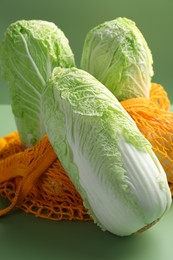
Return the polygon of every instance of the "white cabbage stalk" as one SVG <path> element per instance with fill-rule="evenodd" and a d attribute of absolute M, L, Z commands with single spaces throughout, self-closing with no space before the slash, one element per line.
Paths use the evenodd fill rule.
<path fill-rule="evenodd" d="M 136 97 L 145 97 L 149 98 L 149 94 L 151 86 L 151 78 L 153 75 L 153 70 L 152 65 L 153 61 L 151 52 L 143 36 L 133 21 L 126 18 L 121 18 L 121 17 L 114 20 L 106 22 L 97 26 L 89 31 L 86 37 L 83 49 L 81 61 L 81 68 L 87 71 L 91 74 L 106 86 L 117 98 L 120 101 Z"/>
<path fill-rule="evenodd" d="M 158 160 L 153 152 L 150 144 L 139 131 L 135 123 L 127 113 L 112 93 L 104 86 L 88 73 L 74 68 L 68 69 L 56 68 L 54 71 L 43 94 L 43 102 L 42 106 L 45 123 L 45 127 L 50 141 L 57 155 L 75 186 L 84 200 L 84 204 L 95 221 L 103 230 L 107 230 L 119 236 L 126 236 L 147 228 L 160 219 L 169 208 L 171 204 L 171 194 L 168 185 L 165 173 Z"/>
<path fill-rule="evenodd" d="M 0 46 L 0 63 L 2 76 L 8 83 L 10 87 L 11 105 L 19 133 L 24 145 L 27 147 L 32 146 L 40 140 L 45 135 L 45 131 L 41 111 L 41 104 L 42 92 L 46 86 L 47 81 L 52 73 L 53 68 L 58 66 L 65 67 L 70 67 L 75 66 L 73 54 L 69 45 L 68 40 L 62 31 L 54 24 L 50 22 L 37 20 L 22 20 L 14 23 L 9 26 L 6 31 L 2 42 Z"/>

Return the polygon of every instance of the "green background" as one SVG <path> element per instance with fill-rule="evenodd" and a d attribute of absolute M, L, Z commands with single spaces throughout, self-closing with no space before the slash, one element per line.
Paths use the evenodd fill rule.
<path fill-rule="evenodd" d="M 173 220 L 173 206 L 171 209 L 160 222 L 147 231 L 138 236 L 123 238 L 117 237 L 107 232 L 103 232 L 92 222 L 85 223 L 77 222 L 56 222 L 35 218 L 34 216 L 18 211 L 13 212 L 7 216 L 0 218 L 0 259 L 7 260 L 57 260 L 123 260 L 173 260 L 172 248 Z M 74 53 L 77 65 L 79 66 L 81 53 L 84 40 L 86 33 L 93 27 L 107 20 L 111 20 L 119 16 L 129 18 L 134 20 L 146 39 L 153 54 L 155 75 L 153 81 L 162 84 L 168 92 L 169 97 L 173 104 L 173 11 L 173 0 L 105 0 L 89 0 L 85 1 L 79 0 L 65 0 L 61 1 L 57 0 L 30 0 L 26 1 L 22 0 L 0 0 L 0 38 L 2 39 L 4 33 L 8 25 L 13 22 L 20 19 L 39 19 L 51 21 L 58 25 L 65 33 L 68 38 Z M 7 85 L 1 78 L 0 80 L 0 136 L 10 133 L 16 129 L 13 117 L 9 105 L 5 105 L 10 102 Z"/>
<path fill-rule="evenodd" d="M 21 0 L 0 0 L 0 38 L 1 40 L 8 25 L 13 22 L 20 19 L 39 19 L 51 21 L 63 30 L 69 40 L 72 49 L 74 53 L 77 65 L 79 66 L 83 43 L 87 32 L 95 26 L 105 21 L 113 19 L 120 16 L 134 20 L 146 39 L 153 55 L 154 63 L 154 69 L 155 73 L 153 81 L 162 84 L 167 91 L 172 104 L 173 102 L 173 22 L 173 0 L 103 0 L 67 0 L 27 0 L 29 1 Z M 0 93 L 0 103 L 8 103 L 9 101 L 8 89 L 4 81 L 1 79 L 1 93 L 4 92 L 3 97 Z"/>

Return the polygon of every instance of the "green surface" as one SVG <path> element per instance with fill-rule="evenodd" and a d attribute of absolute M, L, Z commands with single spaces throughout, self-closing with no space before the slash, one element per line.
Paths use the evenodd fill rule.
<path fill-rule="evenodd" d="M 31 214 L 27 214 L 19 210 L 15 210 L 8 215 L 0 218 L 0 254 L 3 260 L 40 260 L 52 260 L 56 259 L 65 260 L 116 260 L 172 260 L 173 258 L 172 248 L 173 220 L 173 205 L 165 216 L 153 227 L 139 235 L 122 238 L 115 236 L 108 232 L 104 232 L 92 222 L 84 222 L 73 221 L 69 222 L 65 221 L 61 222 L 56 222 L 39 218 L 37 218 Z M 2 136 L 16 130 L 15 124 L 10 105 L 0 105 L 0 116 L 1 120 L 0 131 L 0 136 Z M 0 206 L 1 208 L 7 203 L 0 199 Z"/>
<path fill-rule="evenodd" d="M 40 260 L 52 260 L 56 259 L 63 260 L 156 260 L 172 260 L 172 230 L 173 208 L 162 221 L 150 230 L 138 236 L 123 238 L 119 238 L 109 233 L 102 232 L 97 226 L 92 223 L 70 222 L 58 222 L 58 223 L 45 220 L 37 219 L 35 217 L 18 212 L 15 214 L 2 218 L 0 224 L 0 245 L 1 255 L 3 260 Z"/>
<path fill-rule="evenodd" d="M 153 81 L 160 83 L 165 87 L 168 92 L 170 98 L 173 104 L 173 94 L 172 96 L 173 80 L 172 72 L 173 64 L 173 53 L 172 49 L 173 43 L 173 35 L 172 31 L 173 17 L 172 13 L 173 7 L 173 0 L 147 0 L 143 1 L 135 0 L 86 0 L 88 1 L 80 0 L 66 1 L 58 0 L 32 0 L 28 1 L 22 0 L 1 0 L 0 13 L 0 39 L 2 39 L 3 34 L 9 24 L 20 19 L 41 19 L 51 21 L 57 24 L 65 33 L 69 40 L 75 56 L 77 65 L 79 65 L 84 39 L 88 31 L 95 26 L 108 20 L 111 20 L 120 16 L 134 20 L 146 39 L 153 54 L 155 75 Z M 6 94 L 7 90 L 6 85 L 3 81 L 0 90 L 4 92 L 3 98 L 0 94 L 0 103 L 9 103 L 9 96 Z"/>
<path fill-rule="evenodd" d="M 47 220 L 39 219 L 33 216 L 22 212 L 18 210 L 4 217 L 0 217 L 0 256 L 2 260 L 52 260 L 56 259 L 63 260 L 103 260 L 173 260 L 172 248 L 173 220 L 173 206 L 170 211 L 166 214 L 160 222 L 147 231 L 140 235 L 124 238 L 117 237 L 107 232 L 102 232 L 96 225 L 91 222 L 84 223 L 78 222 L 55 222 Z M 85 1 L 79 0 L 67 1 L 51 0 L 47 1 L 35 0 L 26 1 L 22 0 L 2 0 L 0 10 L 0 39 L 8 25 L 13 22 L 20 19 L 42 19 L 52 21 L 58 25 L 65 33 L 69 40 L 77 61 L 77 66 L 79 64 L 82 47 L 86 33 L 93 27 L 102 22 L 113 19 L 119 16 L 124 16 L 134 20 L 144 35 L 153 54 L 155 75 L 153 81 L 163 84 L 168 92 L 170 100 L 173 102 L 172 88 L 173 84 L 172 74 L 173 62 L 173 36 L 172 31 L 173 17 L 172 13 L 173 7 L 173 0 L 147 0 L 143 1 L 133 0 L 105 0 L 91 0 Z M 16 129 L 10 106 L 1 104 L 7 104 L 10 102 L 7 85 L 1 78 L 0 80 L 0 136 L 5 135 Z M 0 205 L 3 205 L 2 200 Z"/>
<path fill-rule="evenodd" d="M 11 106 L 7 104 L 2 104 L 4 105 L 0 105 L 0 118 L 1 122 L 0 127 L 0 137 L 4 136 L 16 130 L 16 127 L 14 117 L 12 113 Z"/>
<path fill-rule="evenodd" d="M 17 213 L 3 218 L 0 223 L 0 245 L 1 255 L 3 260 L 52 260 L 56 259 L 63 260 L 156 260 L 172 260 L 172 234 L 173 208 L 162 221 L 150 230 L 138 236 L 123 238 L 119 238 L 109 233 L 104 233 L 92 223 L 70 222 L 58 222 L 58 223 L 45 220 L 37 219 L 35 217 L 18 212 Z"/>

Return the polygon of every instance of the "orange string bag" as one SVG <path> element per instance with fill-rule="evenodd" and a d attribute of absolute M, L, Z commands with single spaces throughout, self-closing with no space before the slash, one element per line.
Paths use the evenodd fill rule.
<path fill-rule="evenodd" d="M 0 138 L 0 196 L 7 198 L 12 203 L 8 207 L 0 211 L 0 215 L 5 214 L 15 207 L 17 207 L 27 212 L 39 217 L 55 220 L 91 220 L 91 218 L 87 213 L 87 211 L 83 205 L 82 199 L 67 175 L 60 162 L 56 156 L 46 136 L 32 148 L 24 149 L 20 140 L 18 133 L 15 132 L 3 138 Z M 153 83 L 150 94 L 150 99 L 144 98 L 135 98 L 120 102 L 136 123 L 139 129 L 151 143 L 155 152 L 167 174 L 169 185 L 173 195 L 173 113 L 169 112 L 169 108 L 170 104 L 166 93 L 162 86 Z"/>
<path fill-rule="evenodd" d="M 148 140 L 152 144 L 153 150 L 157 156 L 167 175 L 169 186 L 171 190 L 173 196 L 173 113 L 169 111 L 170 107 L 170 103 L 166 92 L 161 85 L 152 83 L 150 94 L 150 99 L 144 98 L 135 98 L 123 101 L 121 103 L 125 109 L 130 115 L 136 123 L 140 131 Z"/>
<path fill-rule="evenodd" d="M 43 137 L 34 147 L 25 149 L 22 145 L 18 133 L 15 132 L 0 139 L 0 196 L 8 199 L 11 203 L 7 208 L 0 210 L 0 215 L 4 215 L 14 208 L 15 206 L 23 210 L 27 213 L 31 213 L 39 217 L 55 220 L 91 220 L 91 218 L 88 214 L 82 203 L 82 199 L 67 175 L 48 140 L 47 136 Z"/>

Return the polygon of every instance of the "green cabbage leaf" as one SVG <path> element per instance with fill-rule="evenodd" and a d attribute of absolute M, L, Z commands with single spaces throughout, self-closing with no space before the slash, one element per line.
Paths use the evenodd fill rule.
<path fill-rule="evenodd" d="M 75 66 L 74 57 L 68 42 L 68 40 L 62 31 L 54 24 L 50 22 L 37 20 L 22 20 L 14 23 L 9 26 L 6 31 L 0 46 L 0 65 L 2 76 L 8 83 L 10 87 L 11 104 L 18 130 L 21 138 L 25 146 L 33 146 L 36 142 L 42 138 L 45 133 L 45 130 L 43 122 L 43 116 L 41 112 L 41 103 L 42 93 L 51 74 L 54 67 L 58 66 L 65 67 L 70 67 Z"/>
<path fill-rule="evenodd" d="M 74 68 L 55 68 L 43 93 L 42 106 L 46 131 L 49 139 L 58 157 L 75 186 L 84 200 L 84 204 L 95 221 L 103 230 L 107 230 L 117 235 L 126 236 L 136 232 L 141 229 L 156 222 L 167 211 L 171 204 L 171 196 L 165 173 L 154 153 L 149 142 L 145 138 L 139 131 L 135 123 L 121 105 L 113 94 L 103 85 L 87 72 Z"/>
<path fill-rule="evenodd" d="M 153 69 L 152 65 L 153 61 L 151 52 L 142 34 L 136 26 L 134 22 L 129 19 L 120 17 L 114 20 L 103 23 L 90 30 L 87 35 L 84 43 L 81 61 L 81 68 L 87 71 L 91 74 L 106 86 L 117 98 L 120 101 L 131 98 L 140 97 L 149 97 L 149 95 L 151 84 L 151 79 L 153 75 Z"/>

